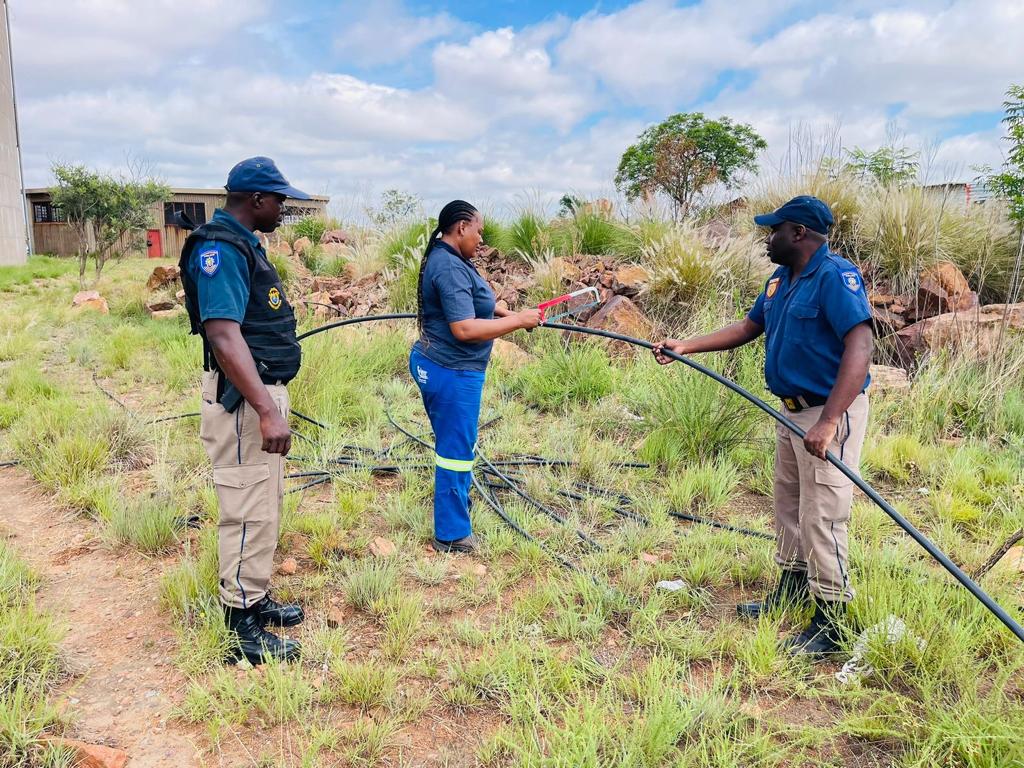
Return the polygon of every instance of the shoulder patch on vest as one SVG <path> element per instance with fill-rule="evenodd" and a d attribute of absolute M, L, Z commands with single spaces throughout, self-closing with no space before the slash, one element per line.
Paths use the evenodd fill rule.
<path fill-rule="evenodd" d="M 853 271 L 845 271 L 841 273 L 844 284 L 848 290 L 855 293 L 860 290 L 861 282 L 857 272 Z"/>
<path fill-rule="evenodd" d="M 220 257 L 218 249 L 209 249 L 200 254 L 199 259 L 200 271 L 207 276 L 212 277 L 218 272 L 220 265 Z"/>
<path fill-rule="evenodd" d="M 765 293 L 767 300 L 773 297 L 777 291 L 780 282 L 780 278 L 775 277 L 777 278 L 773 278 L 768 282 Z"/>
<path fill-rule="evenodd" d="M 282 297 L 277 287 L 271 287 L 268 293 L 268 303 L 271 309 L 276 310 L 280 308 L 282 304 Z"/>

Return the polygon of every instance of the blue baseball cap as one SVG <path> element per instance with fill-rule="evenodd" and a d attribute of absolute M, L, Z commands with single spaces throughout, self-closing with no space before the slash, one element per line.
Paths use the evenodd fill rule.
<path fill-rule="evenodd" d="M 757 225 L 773 227 L 787 221 L 800 224 L 822 235 L 827 235 L 830 228 L 834 222 L 834 218 L 829 206 L 819 199 L 813 196 L 803 195 L 792 199 L 772 213 L 754 216 L 754 221 Z"/>
<path fill-rule="evenodd" d="M 267 192 L 281 194 L 287 197 L 300 200 L 311 200 L 310 195 L 291 186 L 287 180 L 279 170 L 273 160 L 267 157 L 258 156 L 243 160 L 234 166 L 229 173 L 225 188 L 230 192 Z"/>

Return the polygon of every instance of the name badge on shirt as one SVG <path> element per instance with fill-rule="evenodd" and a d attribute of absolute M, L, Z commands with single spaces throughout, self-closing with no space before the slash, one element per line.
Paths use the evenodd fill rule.
<path fill-rule="evenodd" d="M 199 262 L 202 273 L 209 277 L 213 277 L 219 269 L 220 263 L 219 251 L 215 249 L 211 249 L 202 253 L 199 258 Z"/>

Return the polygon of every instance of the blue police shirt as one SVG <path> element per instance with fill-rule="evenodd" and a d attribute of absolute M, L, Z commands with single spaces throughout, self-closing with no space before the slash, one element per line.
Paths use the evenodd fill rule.
<path fill-rule="evenodd" d="M 249 297 L 250 275 L 246 259 L 233 245 L 220 241 L 205 241 L 193 250 L 189 262 L 189 268 L 197 288 L 199 313 L 202 322 L 212 319 L 226 319 L 242 323 Z M 258 237 L 242 225 L 232 215 L 221 209 L 214 211 L 213 220 L 228 225 L 244 238 L 249 240 L 262 251 L 262 245 Z"/>
<path fill-rule="evenodd" d="M 422 285 L 423 337 L 415 343 L 414 348 L 438 365 L 457 370 L 484 371 L 487 366 L 493 341 L 475 343 L 463 342 L 455 339 L 448 324 L 468 319 L 492 319 L 496 302 L 494 293 L 472 264 L 463 259 L 452 247 L 439 240 L 429 253 L 424 270 Z"/>
<path fill-rule="evenodd" d="M 843 339 L 853 327 L 872 319 L 862 276 L 854 264 L 829 250 L 827 242 L 818 249 L 795 282 L 791 282 L 791 273 L 788 267 L 779 267 L 768 280 L 763 291 L 748 314 L 749 320 L 765 328 L 766 344 L 765 377 L 769 391 L 780 396 L 813 395 L 827 398 L 834 386 L 845 347 Z M 870 383 L 869 375 L 864 384 L 865 389 Z"/>

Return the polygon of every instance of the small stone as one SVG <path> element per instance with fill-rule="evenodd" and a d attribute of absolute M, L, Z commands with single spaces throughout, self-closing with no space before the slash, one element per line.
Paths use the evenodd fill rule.
<path fill-rule="evenodd" d="M 156 312 L 171 310 L 176 307 L 176 302 L 169 300 L 160 300 L 156 301 L 153 301 L 146 304 L 146 309 L 152 314 Z"/>
<path fill-rule="evenodd" d="M 298 569 L 297 561 L 293 558 L 289 557 L 282 561 L 278 568 L 278 572 L 283 575 L 292 575 L 296 573 Z"/>
<path fill-rule="evenodd" d="M 469 569 L 470 573 L 478 577 L 482 577 L 486 575 L 488 571 L 487 567 L 482 563 L 474 563 Z"/>
<path fill-rule="evenodd" d="M 170 309 L 157 311 L 153 311 L 149 314 L 153 319 L 160 320 L 173 319 L 183 315 L 183 309 L 180 307 L 175 307 Z"/>
<path fill-rule="evenodd" d="M 335 607 L 329 610 L 326 617 L 327 626 L 333 629 L 339 628 L 344 625 L 345 614 L 342 609 Z"/>
<path fill-rule="evenodd" d="M 150 290 L 156 290 L 180 279 L 180 270 L 178 266 L 169 265 L 171 266 L 156 266 L 147 282 L 147 288 Z"/>
<path fill-rule="evenodd" d="M 1018 545 L 1010 548 L 995 564 L 992 570 L 1011 574 L 1014 573 L 1020 574 L 1024 573 L 1024 546 Z"/>
<path fill-rule="evenodd" d="M 96 291 L 81 291 L 75 295 L 72 302 L 72 306 L 84 309 L 91 309 L 105 315 L 109 313 L 109 307 L 107 301 Z"/>
<path fill-rule="evenodd" d="M 657 581 L 656 588 L 671 592 L 675 592 L 683 590 L 688 586 L 685 581 L 680 579 L 681 580 L 663 581 Z"/>
<path fill-rule="evenodd" d="M 382 537 L 377 537 L 369 544 L 369 551 L 374 557 L 383 558 L 390 557 L 395 554 L 397 548 L 395 544 L 389 540 Z"/>
<path fill-rule="evenodd" d="M 128 761 L 128 755 L 124 750 L 98 745 L 91 744 L 71 739 L 42 736 L 44 740 L 59 747 L 70 749 L 74 751 L 76 755 L 74 765 L 78 768 L 125 768 Z"/>
<path fill-rule="evenodd" d="M 657 555 L 650 553 L 640 553 L 640 559 L 645 563 L 650 564 L 654 564 L 659 563 L 660 559 Z"/>

